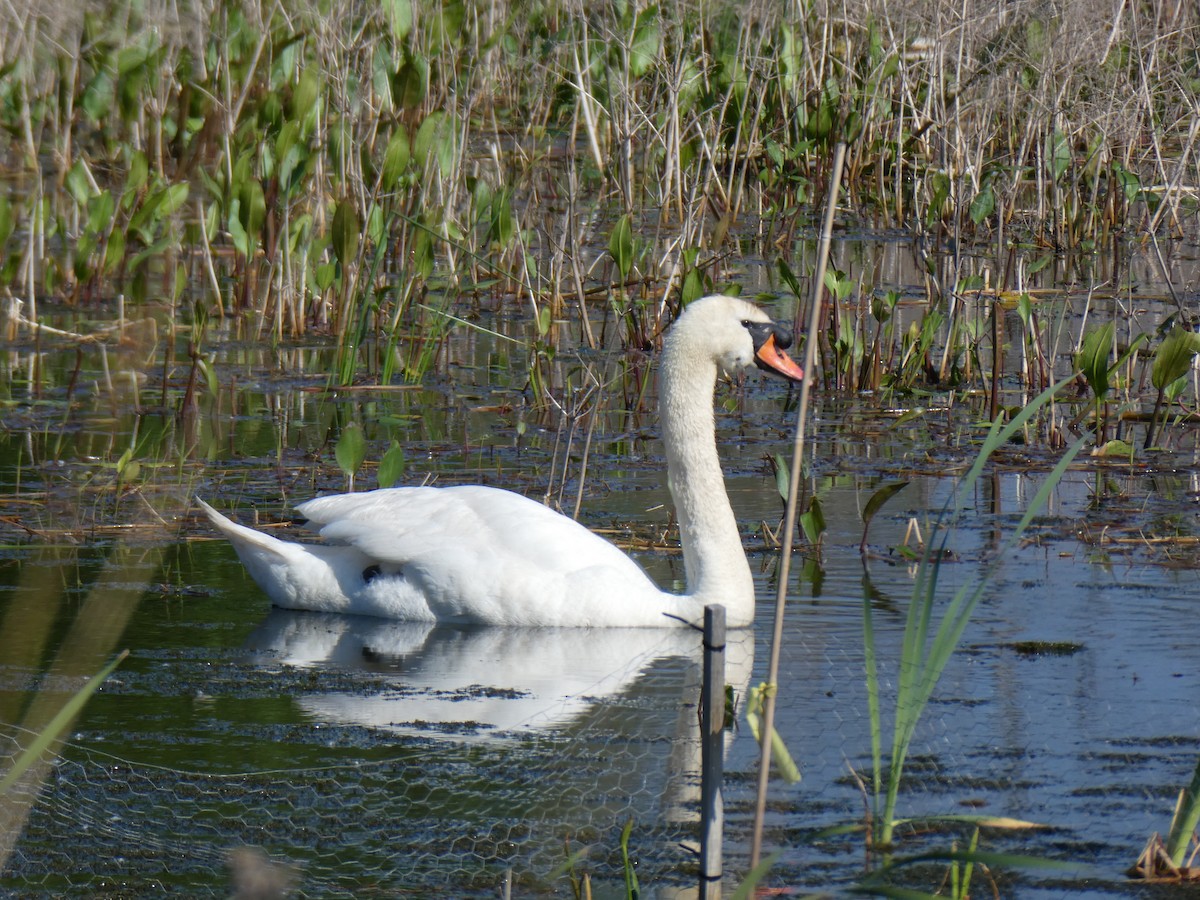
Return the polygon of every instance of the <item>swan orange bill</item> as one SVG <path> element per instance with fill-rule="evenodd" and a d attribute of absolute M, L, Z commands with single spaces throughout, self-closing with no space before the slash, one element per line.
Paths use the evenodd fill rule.
<path fill-rule="evenodd" d="M 792 381 L 799 382 L 803 380 L 804 376 L 803 369 L 785 352 L 777 344 L 775 336 L 772 332 L 755 351 L 756 362 L 760 368 L 776 373 Z"/>

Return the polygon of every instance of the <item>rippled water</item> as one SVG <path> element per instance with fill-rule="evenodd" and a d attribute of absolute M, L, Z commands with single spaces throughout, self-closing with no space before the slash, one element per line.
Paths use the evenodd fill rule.
<path fill-rule="evenodd" d="M 289 502 L 345 486 L 331 447 L 346 421 L 362 422 L 374 461 L 394 439 L 407 449 L 406 480 L 489 481 L 572 505 L 581 480 L 583 521 L 644 549 L 670 526 L 655 424 L 639 397 L 651 360 L 640 354 L 559 359 L 560 384 L 600 385 L 614 411 L 598 419 L 585 471 L 580 459 L 586 432 L 569 410 L 543 415 L 522 405 L 523 370 L 504 342 L 467 330 L 447 342 L 444 362 L 417 388 L 324 394 L 328 349 L 302 347 L 276 351 L 230 342 L 213 359 L 220 388 L 189 421 L 153 407 L 159 391 L 179 391 L 187 371 L 150 375 L 132 398 L 93 365 L 74 381 L 70 354 L 34 386 L 30 351 L 9 352 L 0 465 L 6 544 L 0 548 L 0 721 L 6 756 L 29 744 L 65 700 L 122 647 L 131 654 L 73 723 L 53 762 L 35 767 L 1 803 L 0 890 L 12 895 L 225 895 L 231 848 L 262 847 L 306 896 L 495 896 L 507 878 L 516 897 L 568 891 L 568 861 L 597 878 L 597 897 L 621 892 L 620 828 L 632 821 L 631 847 L 645 894 L 670 897 L 693 884 L 696 805 L 697 640 L 684 633 L 586 633 L 435 628 L 272 611 L 225 545 L 188 508 L 196 493 L 271 523 L 286 519 Z M 983 599 L 918 729 L 898 810 L 905 818 L 977 812 L 1035 821 L 1036 830 L 983 832 L 979 847 L 1072 863 L 1068 870 L 977 873 L 977 893 L 1029 897 L 1101 897 L 1141 892 L 1123 877 L 1152 832 L 1163 831 L 1200 754 L 1200 650 L 1191 629 L 1200 601 L 1195 549 L 1200 468 L 1193 433 L 1181 427 L 1171 450 L 1134 465 L 1078 460 L 1025 544 L 999 557 Z M 773 784 L 765 847 L 779 854 L 768 881 L 786 894 L 845 888 L 863 874 L 864 837 L 821 832 L 862 822 L 865 802 L 850 769 L 866 775 L 871 749 L 863 668 L 863 596 L 871 602 L 887 704 L 915 573 L 896 551 L 912 517 L 927 531 L 977 446 L 979 409 L 942 395 L 882 404 L 872 397 L 818 402 L 810 488 L 821 496 L 829 529 L 819 556 L 797 557 L 786 621 L 777 725 L 804 775 L 798 785 Z M 753 380 L 719 398 L 721 440 L 733 499 L 756 572 L 761 607 L 754 632 L 737 639 L 729 676 L 739 695 L 764 678 L 778 559 L 763 546 L 761 525 L 776 526 L 782 511 L 766 455 L 789 452 L 794 412 L 785 386 Z M 941 568 L 945 594 L 981 573 L 1033 494 L 1053 454 L 1037 446 L 1005 448 L 950 539 L 956 555 Z M 745 869 L 757 750 L 744 721 L 728 740 L 726 798 L 729 883 Z M 946 847 L 970 833 L 914 826 L 901 832 L 901 854 Z M 874 521 L 863 557 L 861 511 L 881 482 L 910 481 Z M 666 549 L 634 550 L 661 585 L 681 583 L 682 562 Z M 913 883 L 934 891 L 945 871 L 929 867 Z M 129 446 L 140 469 L 118 473 L 116 461 Z M 1070 645 L 1069 653 L 1031 652 L 1029 642 Z M 495 332 L 520 331 L 501 315 L 484 323 Z M 900 416 L 922 402 L 934 410 L 909 422 Z"/>
<path fill-rule="evenodd" d="M 695 838 L 695 642 L 683 634 L 591 634 L 418 627 L 270 610 L 223 543 L 194 540 L 165 547 L 9 549 L 0 604 L 5 637 L 0 698 L 7 722 L 36 721 L 36 705 L 80 685 L 80 660 L 107 627 L 131 656 L 85 710 L 39 787 L 9 798 L 29 803 L 22 833 L 10 849 L 2 884 L 13 892 L 220 892 L 228 848 L 249 843 L 294 864 L 304 894 L 424 892 L 492 896 L 510 871 L 520 896 L 548 889 L 571 849 L 592 848 L 584 869 L 618 879 L 617 834 L 630 819 L 642 886 L 660 891 L 690 882 L 691 862 L 679 843 Z M 1190 778 L 1199 745 L 1200 652 L 1187 630 L 1200 598 L 1194 571 L 1149 564 L 1139 557 L 1097 562 L 1064 524 L 1087 517 L 1091 481 L 1082 472 L 1060 487 L 1042 539 L 1004 557 L 919 729 L 899 807 L 902 817 L 981 812 L 1030 820 L 1045 827 L 1023 833 L 984 832 L 980 846 L 1084 864 L 1082 872 L 997 874 L 1002 896 L 1104 896 L 1131 891 L 1122 874 L 1150 834 L 1168 826 L 1174 794 Z M 819 890 L 854 881 L 864 858 L 862 836 L 813 837 L 818 830 L 861 820 L 864 801 L 848 770 L 867 771 L 870 743 L 863 676 L 862 597 L 868 579 L 888 684 L 913 580 L 907 565 L 859 556 L 857 510 L 869 492 L 868 483 L 847 475 L 823 491 L 830 523 L 819 586 L 801 577 L 787 613 L 778 726 L 804 774 L 801 783 L 772 789 L 766 844 L 780 853 L 771 879 L 794 890 Z M 943 567 L 948 585 L 974 576 L 994 537 L 989 526 L 1017 510 L 1029 476 L 1009 471 L 955 536 L 960 560 Z M 744 724 L 728 746 L 729 871 L 744 867 L 756 749 Z M 925 477 L 910 485 L 872 530 L 873 546 L 899 544 L 909 514 L 940 509 L 947 484 Z M 752 652 L 730 671 L 740 692 L 763 677 L 775 557 L 754 556 L 762 601 Z M 779 515 L 772 479 L 748 472 L 732 479 L 734 501 L 745 524 Z M 602 505 L 628 520 L 657 521 L 664 513 L 640 491 L 618 491 Z M 922 831 L 904 836 L 903 852 L 949 844 L 952 833 Z M 1022 653 L 1021 641 L 1070 642 L 1082 648 L 1065 655 Z M 664 583 L 680 576 L 671 557 L 646 553 L 645 562 Z M 1178 513 L 1193 516 L 1194 491 L 1184 490 Z"/>

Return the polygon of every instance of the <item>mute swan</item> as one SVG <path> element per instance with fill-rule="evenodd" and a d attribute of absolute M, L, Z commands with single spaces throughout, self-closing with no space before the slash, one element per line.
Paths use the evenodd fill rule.
<path fill-rule="evenodd" d="M 286 542 L 235 523 L 199 500 L 211 521 L 232 544 L 249 573 L 277 606 L 292 609 L 370 615 L 401 620 L 515 626 L 667 626 L 701 622 L 705 604 L 724 603 L 730 628 L 752 623 L 755 605 L 753 580 L 725 488 L 715 441 L 713 394 L 719 370 L 730 374 L 753 364 L 799 382 L 803 371 L 784 351 L 792 337 L 752 303 L 726 296 L 709 296 L 692 302 L 665 336 L 661 365 L 659 409 L 669 488 L 676 505 L 689 592 L 681 596 L 660 590 L 631 558 L 575 521 L 519 494 L 486 486 L 406 487 L 317 498 L 296 507 L 328 544 L 315 545 Z"/>

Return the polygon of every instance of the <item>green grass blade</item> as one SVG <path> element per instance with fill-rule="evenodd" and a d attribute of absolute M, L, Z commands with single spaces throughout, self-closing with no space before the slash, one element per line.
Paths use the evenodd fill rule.
<path fill-rule="evenodd" d="M 91 679 L 83 688 L 72 696 L 39 734 L 32 744 L 19 755 L 12 768 L 0 782 L 0 793 L 4 793 L 59 739 L 95 692 L 129 654 L 129 650 L 124 650 Z"/>

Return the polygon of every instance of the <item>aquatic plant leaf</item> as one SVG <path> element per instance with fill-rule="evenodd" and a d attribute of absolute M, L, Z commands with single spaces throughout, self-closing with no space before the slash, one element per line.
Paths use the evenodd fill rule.
<path fill-rule="evenodd" d="M 1169 385 L 1186 375 L 1190 369 L 1194 358 L 1200 350 L 1200 334 L 1177 327 L 1162 342 L 1155 353 L 1151 373 L 1151 381 L 1156 390 L 1165 391 Z"/>
<path fill-rule="evenodd" d="M 776 768 L 776 772 L 786 783 L 798 783 L 801 779 L 801 774 L 782 738 L 775 729 L 771 729 L 772 765 Z M 774 685 L 765 682 L 757 686 L 751 687 L 748 693 L 746 704 L 746 720 L 756 741 L 761 744 L 762 739 L 761 728 L 761 718 L 767 693 L 776 689 Z"/>
<path fill-rule="evenodd" d="M 403 41 L 411 31 L 413 22 L 412 0 L 383 0 L 383 8 L 393 39 L 398 42 Z"/>
<path fill-rule="evenodd" d="M 662 40 L 657 6 L 649 6 L 638 15 L 638 23 L 629 52 L 629 65 L 631 74 L 637 77 L 644 75 L 650 68 L 659 55 Z"/>
<path fill-rule="evenodd" d="M 501 248 L 506 248 L 511 242 L 516 229 L 516 223 L 511 208 L 511 190 L 503 189 L 494 195 L 489 205 L 490 221 L 488 232 L 489 239 L 493 241 Z"/>
<path fill-rule="evenodd" d="M 1076 357 L 1076 365 L 1084 376 L 1096 397 L 1102 400 L 1107 394 L 1110 387 L 1108 376 L 1109 368 L 1109 359 L 1112 350 L 1115 326 L 1113 322 L 1109 322 L 1104 325 L 1089 332 L 1084 338 L 1079 352 Z"/>
<path fill-rule="evenodd" d="M 420 105 L 427 92 L 429 72 L 428 62 L 422 58 L 416 58 L 406 54 L 405 61 L 397 70 L 392 79 L 391 91 L 393 103 L 400 109 L 411 109 Z"/>
<path fill-rule="evenodd" d="M 406 467 L 406 457 L 403 447 L 397 441 L 392 441 L 390 446 L 381 459 L 378 469 L 377 478 L 380 488 L 389 488 L 394 486 L 404 474 Z"/>
<path fill-rule="evenodd" d="M 1055 258 L 1054 253 L 1047 253 L 1033 259 L 1026 268 L 1027 273 L 1032 275 L 1041 271 L 1049 265 Z"/>
<path fill-rule="evenodd" d="M 87 702 L 103 683 L 129 654 L 129 650 L 123 650 L 81 689 L 71 697 L 38 735 L 31 745 L 18 756 L 12 767 L 0 782 L 0 794 L 5 793 L 55 742 L 69 726 Z"/>
<path fill-rule="evenodd" d="M 888 482 L 876 490 L 869 499 L 863 510 L 862 515 L 864 525 L 863 544 L 865 545 L 867 531 L 873 518 L 886 503 L 892 497 L 909 485 L 908 481 Z"/>
<path fill-rule="evenodd" d="M 835 268 L 828 268 L 824 276 L 824 285 L 833 297 L 839 301 L 845 299 L 853 289 L 853 282 L 849 280 L 845 273 Z"/>
<path fill-rule="evenodd" d="M 798 299 L 802 299 L 803 296 L 800 285 L 798 280 L 786 261 L 781 256 L 777 261 L 777 268 L 782 279 L 793 295 Z"/>
<path fill-rule="evenodd" d="M 935 172 L 930 179 L 929 186 L 930 200 L 927 215 L 927 224 L 931 226 L 937 223 L 941 218 L 946 204 L 950 196 L 952 186 L 949 176 L 944 172 Z"/>
<path fill-rule="evenodd" d="M 266 217 L 266 203 L 262 185 L 257 178 L 250 176 L 239 187 L 236 204 L 236 216 L 231 218 L 230 227 L 231 236 L 234 240 L 235 245 L 245 258 L 250 258 L 255 251 Z M 240 232 L 233 227 L 235 220 Z"/>
<path fill-rule="evenodd" d="M 115 228 L 109 236 L 105 250 L 102 268 L 102 272 L 107 275 L 113 273 L 123 260 L 126 246 L 124 232 Z"/>
<path fill-rule="evenodd" d="M 366 444 L 362 429 L 355 421 L 344 427 L 335 448 L 335 457 L 340 469 L 351 479 L 363 463 L 366 453 Z"/>
<path fill-rule="evenodd" d="M 992 186 L 989 182 L 974 196 L 969 209 L 969 214 L 972 221 L 976 226 L 980 225 L 992 216 L 995 210 L 995 195 Z"/>
<path fill-rule="evenodd" d="M 340 201 L 336 207 L 332 222 L 332 251 L 344 270 L 356 256 L 358 249 L 361 228 L 355 208 L 350 201 Z"/>
<path fill-rule="evenodd" d="M 1032 317 L 1032 299 L 1027 291 L 1022 291 L 1017 299 L 1016 308 L 1023 325 L 1026 330 L 1030 328 Z"/>
<path fill-rule="evenodd" d="M 92 235 L 98 235 L 104 233 L 111 224 L 116 208 L 116 202 L 111 192 L 104 189 L 102 192 L 90 198 L 87 203 L 88 216 L 85 225 L 85 234 Z M 0 244 L 7 236 L 0 222 Z"/>
<path fill-rule="evenodd" d="M 774 453 L 771 460 L 773 466 L 777 491 L 786 504 L 790 494 L 790 464 L 782 453 Z"/>
<path fill-rule="evenodd" d="M 1141 193 L 1140 181 L 1137 175 L 1126 168 L 1119 162 L 1114 161 L 1112 165 L 1112 172 L 1114 179 L 1121 187 L 1127 202 L 1135 202 Z"/>
<path fill-rule="evenodd" d="M 608 249 L 616 265 L 622 279 L 627 279 L 632 268 L 634 250 L 630 215 L 626 214 L 618 219 L 610 234 Z"/>
<path fill-rule="evenodd" d="M 309 134 L 315 124 L 321 85 L 320 75 L 316 67 L 310 66 L 303 70 L 293 92 L 289 106 L 289 120 L 300 126 L 304 134 Z"/>
<path fill-rule="evenodd" d="M 826 529 L 826 520 L 824 519 L 822 507 L 818 497 L 814 496 L 811 501 L 808 510 L 799 516 L 799 522 L 809 542 L 814 545 L 819 544 Z"/>
<path fill-rule="evenodd" d="M 1102 447 L 1095 448 L 1092 452 L 1092 457 L 1120 457 L 1132 460 L 1135 454 L 1135 447 L 1128 442 L 1118 439 L 1107 441 Z"/>
<path fill-rule="evenodd" d="M 64 180 L 64 185 L 75 201 L 81 206 L 85 205 L 94 192 L 92 185 L 94 181 L 83 158 L 78 158 L 68 171 Z"/>
<path fill-rule="evenodd" d="M 1049 173 L 1054 181 L 1060 180 L 1070 166 L 1072 156 L 1069 138 L 1061 130 L 1056 128 L 1046 138 L 1046 160 Z"/>
<path fill-rule="evenodd" d="M 424 119 L 418 129 L 412 148 L 412 155 L 423 165 L 436 164 L 441 175 L 446 178 L 453 172 L 456 154 L 453 122 L 447 114 L 441 111 L 434 111 Z"/>
<path fill-rule="evenodd" d="M 382 167 L 382 186 L 385 191 L 395 190 L 408 165 L 410 157 L 410 146 L 407 132 L 403 127 L 397 126 L 390 138 L 384 156 Z"/>
<path fill-rule="evenodd" d="M 1199 761 L 1188 786 L 1180 792 L 1176 807 L 1167 838 L 1167 852 L 1176 867 L 1182 866 L 1189 846 L 1200 822 L 1200 763 Z"/>
<path fill-rule="evenodd" d="M 275 154 L 278 181 L 283 194 L 289 194 L 296 187 L 304 168 L 304 164 L 308 155 L 307 148 L 300 134 L 300 126 L 294 121 L 287 121 L 282 127 L 275 143 Z"/>

